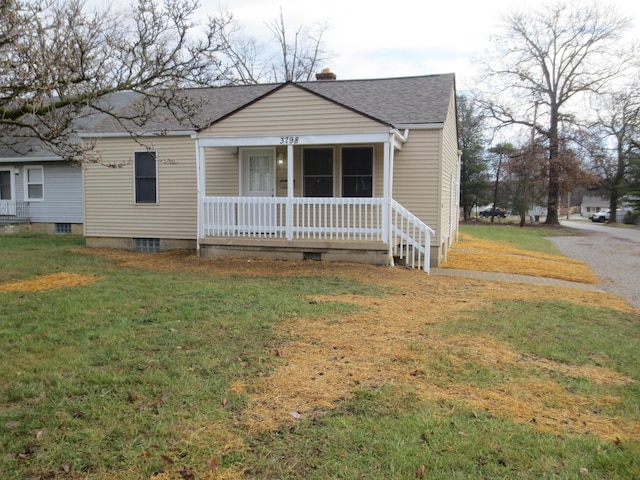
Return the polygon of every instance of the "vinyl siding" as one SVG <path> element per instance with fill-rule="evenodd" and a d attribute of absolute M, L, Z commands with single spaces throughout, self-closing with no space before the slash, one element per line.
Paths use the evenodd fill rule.
<path fill-rule="evenodd" d="M 206 178 L 205 195 L 210 196 L 239 196 L 239 154 L 236 152 L 231 152 L 227 149 L 207 148 L 205 151 L 205 176 Z"/>
<path fill-rule="evenodd" d="M 457 183 L 459 182 L 458 161 L 457 129 L 455 111 L 455 98 L 452 94 L 450 101 L 448 114 L 444 125 L 443 134 L 442 156 L 441 169 L 441 206 L 440 215 L 441 233 L 440 242 L 444 241 L 450 234 L 458 228 L 456 223 L 457 215 L 454 215 L 453 210 L 458 203 L 456 196 Z"/>
<path fill-rule="evenodd" d="M 438 211 L 439 193 L 440 149 L 442 141 L 442 129 L 414 129 L 409 132 L 408 140 L 403 146 L 402 150 L 395 152 L 394 161 L 394 167 L 393 198 L 436 231 L 439 217 Z"/>
<path fill-rule="evenodd" d="M 82 190 L 82 173 L 81 169 L 64 162 L 55 162 L 53 163 L 43 163 L 44 183 L 44 200 L 40 202 L 31 201 L 29 207 L 30 217 L 33 222 L 83 223 Z"/>
<path fill-rule="evenodd" d="M 226 118 L 200 133 L 202 137 L 215 136 L 300 135 L 306 134 L 351 133 L 379 131 L 388 131 L 388 126 L 291 85 L 288 85 L 268 96 Z"/>
<path fill-rule="evenodd" d="M 124 165 L 118 169 L 96 164 L 85 165 L 84 172 L 85 210 L 85 235 L 99 237 L 155 238 L 176 239 L 195 239 L 197 231 L 197 192 L 195 146 L 192 138 L 186 137 L 160 137 L 149 140 L 149 147 L 156 151 L 158 156 L 158 204 L 135 204 L 134 192 L 133 155 L 135 151 L 145 151 L 143 147 L 131 139 L 125 138 L 105 138 L 97 140 L 96 149 L 102 155 L 103 164 L 115 163 Z"/>
<path fill-rule="evenodd" d="M 82 173 L 81 169 L 62 161 L 19 164 L 14 165 L 16 176 L 14 198 L 16 202 L 25 202 L 25 166 L 38 166 L 43 167 L 44 185 L 42 201 L 38 200 L 29 201 L 29 213 L 31 221 L 38 223 L 44 222 L 49 223 L 83 223 L 83 214 Z"/>

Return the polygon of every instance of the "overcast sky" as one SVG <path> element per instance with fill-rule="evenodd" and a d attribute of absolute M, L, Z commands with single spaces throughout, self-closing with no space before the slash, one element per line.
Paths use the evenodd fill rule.
<path fill-rule="evenodd" d="M 212 14 L 226 9 L 232 13 L 246 31 L 259 38 L 267 40 L 272 36 L 264 24 L 274 21 L 282 7 L 286 25 L 292 30 L 300 25 L 309 25 L 318 20 L 326 20 L 331 28 L 325 33 L 325 44 L 336 56 L 328 65 L 339 79 L 374 78 L 456 72 L 459 90 L 471 85 L 474 72 L 473 57 L 485 49 L 492 30 L 499 21 L 501 13 L 540 4 L 534 0 L 407 0 L 395 1 L 349 0 L 201 0 L 203 11 Z M 640 0 L 612 0 L 605 3 L 614 5 L 634 20 L 633 37 L 640 38 Z"/>

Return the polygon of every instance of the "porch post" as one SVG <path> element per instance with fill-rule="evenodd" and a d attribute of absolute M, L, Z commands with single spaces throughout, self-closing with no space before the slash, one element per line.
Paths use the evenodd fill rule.
<path fill-rule="evenodd" d="M 391 150 L 394 144 L 390 141 L 385 141 L 384 144 L 384 155 L 383 174 L 384 178 L 383 195 L 384 198 L 382 214 L 382 225 L 383 239 L 388 245 L 388 259 L 389 265 L 393 265 L 393 252 L 391 238 L 390 216 L 391 208 L 391 186 L 390 182 L 391 170 Z"/>
<path fill-rule="evenodd" d="M 203 212 L 204 206 L 205 184 L 206 175 L 205 168 L 205 148 L 200 146 L 199 139 L 196 139 L 196 159 L 197 167 L 196 171 L 197 179 L 197 252 L 200 253 L 200 240 L 204 235 L 204 216 Z"/>
<path fill-rule="evenodd" d="M 293 240 L 293 207 L 294 185 L 294 146 L 290 144 L 287 147 L 287 190 L 286 213 L 286 239 L 289 241 Z"/>

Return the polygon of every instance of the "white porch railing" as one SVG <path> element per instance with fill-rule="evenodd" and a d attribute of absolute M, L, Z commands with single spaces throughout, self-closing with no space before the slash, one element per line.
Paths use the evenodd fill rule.
<path fill-rule="evenodd" d="M 205 197 L 203 201 L 202 216 L 202 236 L 228 236 L 296 239 L 383 241 L 382 220 L 383 198 L 331 198 L 244 197 Z"/>
<path fill-rule="evenodd" d="M 407 265 L 413 268 L 423 269 L 425 272 L 429 272 L 430 266 L 430 241 L 431 235 L 435 235 L 434 231 L 418 218 L 397 202 L 391 199 L 391 217 L 390 221 L 391 227 L 391 243 L 393 256 L 405 261 Z"/>
<path fill-rule="evenodd" d="M 430 255 L 430 235 L 435 232 L 393 199 L 385 215 L 385 202 L 383 198 L 254 197 L 204 197 L 202 201 L 200 229 L 200 237 L 248 237 L 296 240 L 375 241 L 390 245 L 389 253 L 406 261 L 407 265 L 429 271 Z"/>

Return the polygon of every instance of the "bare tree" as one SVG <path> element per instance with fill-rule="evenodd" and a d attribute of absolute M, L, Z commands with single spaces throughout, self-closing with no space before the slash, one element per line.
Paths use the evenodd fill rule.
<path fill-rule="evenodd" d="M 80 120 L 96 112 L 117 115 L 108 97 L 115 92 L 127 91 L 139 93 L 140 103 L 122 119 L 140 125 L 160 107 L 164 112 L 189 118 L 193 106 L 178 94 L 180 87 L 213 84 L 219 77 L 220 65 L 216 57 L 217 45 L 215 41 L 220 24 L 216 19 L 210 21 L 205 29 L 198 31 L 194 17 L 199 6 L 196 0 L 167 0 L 162 4 L 155 0 L 139 0 L 125 12 L 110 10 L 91 10 L 80 0 L 0 0 L 0 145 L 16 149 L 26 145 L 43 146 L 71 161 L 82 162 L 84 153 L 79 143 L 71 141 Z"/>
<path fill-rule="evenodd" d="M 624 88 L 615 92 L 607 93 L 596 98 L 597 120 L 592 124 L 590 129 L 593 142 L 592 149 L 593 166 L 594 173 L 601 178 L 600 189 L 609 196 L 609 206 L 611 212 L 617 212 L 620 198 L 626 193 L 631 183 L 631 175 L 635 164 L 640 156 L 640 146 L 636 143 L 640 135 L 640 93 L 634 88 Z M 612 214 L 609 219 L 610 224 L 616 222 L 616 215 Z"/>
<path fill-rule="evenodd" d="M 230 84 L 253 84 L 270 82 L 305 81 L 313 79 L 313 75 L 319 71 L 321 65 L 333 57 L 325 48 L 323 38 L 328 28 L 327 22 L 319 22 L 309 26 L 300 26 L 291 34 L 285 22 L 283 13 L 281 8 L 279 17 L 266 26 L 272 35 L 272 43 L 261 43 L 255 37 L 244 34 L 240 26 L 229 12 L 219 16 L 221 27 L 218 31 L 220 49 L 226 69 L 226 82 Z"/>
<path fill-rule="evenodd" d="M 560 150 L 562 132 L 578 122 L 582 113 L 572 108 L 583 93 L 597 92 L 618 74 L 626 63 L 625 56 L 617 53 L 618 41 L 630 25 L 629 20 L 621 16 L 612 6 L 600 3 L 562 3 L 543 4 L 537 11 L 512 13 L 504 17 L 503 29 L 493 37 L 495 55 L 484 58 L 484 81 L 491 86 L 491 91 L 482 96 L 482 104 L 493 118 L 498 120 L 501 125 L 520 125 L 534 130 L 546 140 L 548 152 L 548 211 L 546 223 L 557 224 L 563 167 Z M 538 105 L 537 115 L 534 121 L 534 105 Z"/>
<path fill-rule="evenodd" d="M 494 156 L 494 162 L 495 180 L 493 186 L 493 190 L 491 223 L 494 223 L 499 194 L 499 188 L 504 179 L 503 178 L 505 174 L 505 167 L 510 160 L 510 157 L 516 152 L 516 148 L 512 145 L 508 143 L 501 143 L 487 150 Z"/>

